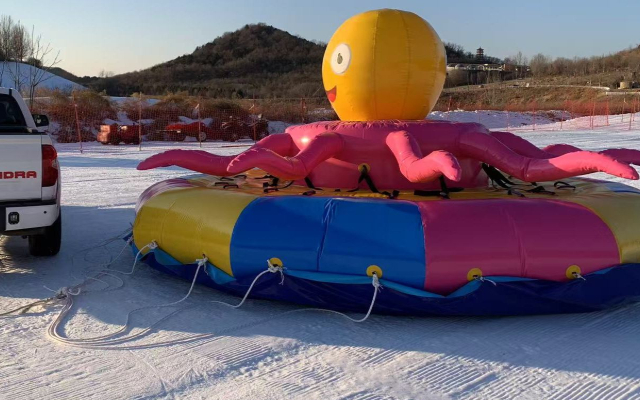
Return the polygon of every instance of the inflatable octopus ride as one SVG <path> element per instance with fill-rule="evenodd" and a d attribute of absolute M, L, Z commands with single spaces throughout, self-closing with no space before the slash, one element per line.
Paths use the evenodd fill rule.
<path fill-rule="evenodd" d="M 413 13 L 385 9 L 358 14 L 341 25 L 327 46 L 322 68 L 325 91 L 340 120 L 289 127 L 284 133 L 270 135 L 239 155 L 223 156 L 201 151 L 172 150 L 150 157 L 138 166 L 141 170 L 174 165 L 205 174 L 160 182 L 147 189 L 139 198 L 132 245 L 153 268 L 241 296 L 253 285 L 251 296 L 338 310 L 366 311 L 375 290 L 373 312 L 389 314 L 432 315 L 505 315 L 594 311 L 636 300 L 640 293 L 640 191 L 620 183 L 575 177 L 599 171 L 623 179 L 639 179 L 633 164 L 640 164 L 640 151 L 621 149 L 590 152 L 563 143 L 542 149 L 509 132 L 491 132 L 480 124 L 425 121 L 444 85 L 446 58 L 443 44 L 429 23 Z M 204 259 L 204 273 L 199 273 Z"/>

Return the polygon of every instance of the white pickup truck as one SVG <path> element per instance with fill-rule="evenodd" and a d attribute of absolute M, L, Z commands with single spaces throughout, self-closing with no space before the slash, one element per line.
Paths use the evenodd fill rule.
<path fill-rule="evenodd" d="M 42 115 L 32 115 L 18 92 L 12 89 L 0 88 L 0 235 L 21 236 L 28 239 L 30 255 L 39 256 L 52 256 L 59 252 L 61 241 L 60 180 L 59 166 L 56 152 L 51 139 L 45 131 L 49 123 L 47 117 Z"/>

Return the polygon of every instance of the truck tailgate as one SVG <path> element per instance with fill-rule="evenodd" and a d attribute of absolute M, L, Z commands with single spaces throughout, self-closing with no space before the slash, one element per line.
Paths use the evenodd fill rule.
<path fill-rule="evenodd" d="M 39 134 L 3 134 L 0 131 L 0 201 L 41 199 L 42 147 L 42 136 Z"/>

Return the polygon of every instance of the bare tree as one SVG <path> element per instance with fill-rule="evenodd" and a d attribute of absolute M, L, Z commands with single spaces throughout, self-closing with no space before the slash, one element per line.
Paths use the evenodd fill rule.
<path fill-rule="evenodd" d="M 24 75 L 22 72 L 22 62 L 26 60 L 29 56 L 31 51 L 29 34 L 24 26 L 19 21 L 13 25 L 11 31 L 11 39 L 12 56 L 14 67 L 13 69 L 8 69 L 13 81 L 14 87 L 17 91 L 22 91 L 23 86 L 28 80 L 28 75 Z"/>
<path fill-rule="evenodd" d="M 47 71 L 60 63 L 59 52 L 54 53 L 50 43 L 44 43 L 41 35 L 36 35 L 33 26 L 30 33 L 19 21 L 15 22 L 10 16 L 2 15 L 0 19 L 0 85 L 2 84 L 4 75 L 8 73 L 12 86 L 17 90 L 26 92 L 32 105 L 37 87 L 44 82 L 55 76 Z"/>
<path fill-rule="evenodd" d="M 13 57 L 12 38 L 12 32 L 14 24 L 12 17 L 3 14 L 0 18 L 0 85 L 2 85 L 4 73 L 9 69 L 7 65 Z"/>
<path fill-rule="evenodd" d="M 35 36 L 34 29 L 32 26 L 30 46 L 30 53 L 27 62 L 31 67 L 29 70 L 28 93 L 30 104 L 32 107 L 37 87 L 41 84 L 55 76 L 47 71 L 60 63 L 59 55 L 59 51 L 54 55 L 50 43 L 43 44 L 41 35 Z"/>
<path fill-rule="evenodd" d="M 101 70 L 98 76 L 101 78 L 109 78 L 114 76 L 116 74 L 112 71 L 108 71 L 103 69 L 104 70 Z"/>

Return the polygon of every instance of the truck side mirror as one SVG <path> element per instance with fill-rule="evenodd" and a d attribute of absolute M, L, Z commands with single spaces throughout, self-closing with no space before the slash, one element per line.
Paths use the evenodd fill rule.
<path fill-rule="evenodd" d="M 36 127 L 48 127 L 49 125 L 49 120 L 47 116 L 42 114 L 32 114 Z"/>

